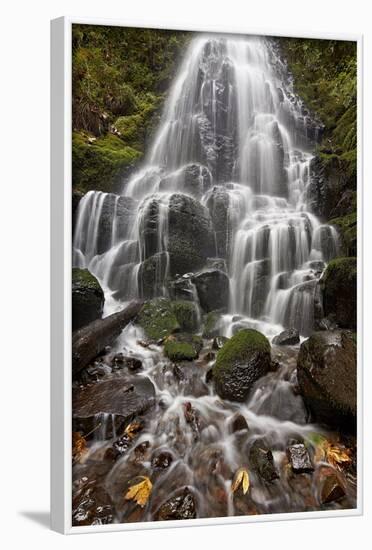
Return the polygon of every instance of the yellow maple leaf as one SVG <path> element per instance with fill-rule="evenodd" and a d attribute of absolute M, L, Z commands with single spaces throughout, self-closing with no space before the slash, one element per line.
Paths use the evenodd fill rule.
<path fill-rule="evenodd" d="M 239 468 L 235 474 L 232 484 L 231 488 L 233 492 L 236 492 L 239 487 L 242 486 L 242 490 L 244 495 L 248 492 L 249 488 L 250 482 L 248 471 L 244 468 Z"/>
<path fill-rule="evenodd" d="M 149 478 L 142 475 L 143 481 L 131 486 L 125 495 L 125 500 L 132 500 L 136 502 L 139 506 L 144 507 L 148 500 L 152 490 L 152 484 Z"/>
<path fill-rule="evenodd" d="M 326 450 L 327 458 L 330 463 L 335 466 L 342 464 L 350 464 L 352 460 L 350 456 L 350 451 L 346 448 L 334 445 L 330 445 Z"/>
<path fill-rule="evenodd" d="M 136 433 L 142 429 L 142 426 L 140 422 L 131 422 L 125 429 L 125 433 L 131 440 L 136 434 Z"/>
<path fill-rule="evenodd" d="M 72 435 L 72 457 L 74 462 L 81 462 L 84 456 L 87 452 L 87 445 L 86 440 L 82 435 L 80 432 L 73 432 Z"/>

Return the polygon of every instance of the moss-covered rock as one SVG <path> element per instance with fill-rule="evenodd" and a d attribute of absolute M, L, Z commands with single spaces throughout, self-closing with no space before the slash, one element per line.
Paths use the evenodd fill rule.
<path fill-rule="evenodd" d="M 180 300 L 172 303 L 172 308 L 176 318 L 181 327 L 181 330 L 184 332 L 192 333 L 198 330 L 198 312 L 196 304 L 193 302 L 184 300 Z"/>
<path fill-rule="evenodd" d="M 244 401 L 247 397 L 254 383 L 269 371 L 271 363 L 271 352 L 270 343 L 264 335 L 253 329 L 245 329 L 240 331 L 227 341 L 218 353 L 215 366 L 213 368 L 213 379 L 217 393 L 223 398 L 236 401 Z"/>
<path fill-rule="evenodd" d="M 320 284 L 322 292 L 324 315 L 333 317 L 337 324 L 342 328 L 349 328 L 355 330 L 357 318 L 357 269 L 356 258 L 336 258 L 329 263 L 321 279 Z"/>
<path fill-rule="evenodd" d="M 142 156 L 141 152 L 129 146 L 124 145 L 122 141 L 118 137 L 111 134 L 96 139 L 86 133 L 74 132 L 72 140 L 72 166 L 74 187 L 82 192 L 86 192 L 90 190 L 99 190 L 108 192 L 112 192 L 118 185 L 122 178 L 128 175 Z"/>
<path fill-rule="evenodd" d="M 175 362 L 186 361 L 191 361 L 197 358 L 202 348 L 202 338 L 196 335 L 180 334 L 175 336 L 170 336 L 166 341 L 164 347 L 164 353 L 170 360 Z"/>
<path fill-rule="evenodd" d="M 298 381 L 301 393 L 307 406 L 316 420 L 343 429 L 355 430 L 356 421 L 356 343 L 350 331 L 323 331 L 315 333 L 301 345 L 297 366 Z"/>
<path fill-rule="evenodd" d="M 212 338 L 220 334 L 220 326 L 221 316 L 220 312 L 216 311 L 211 311 L 203 316 L 203 337 L 208 338 Z"/>
<path fill-rule="evenodd" d="M 157 340 L 164 338 L 180 330 L 180 325 L 173 311 L 172 304 L 169 300 L 162 298 L 158 298 L 153 300 L 146 302 L 137 318 L 137 323 L 142 327 L 146 334 L 150 339 Z"/>
<path fill-rule="evenodd" d="M 97 279 L 86 269 L 73 268 L 72 273 L 72 330 L 75 331 L 93 321 L 102 317 L 104 302 L 104 293 Z"/>
<path fill-rule="evenodd" d="M 347 256 L 356 256 L 357 252 L 357 212 L 355 211 L 351 213 L 341 217 L 331 219 L 329 223 L 337 228 L 341 239 L 341 248 L 343 253 Z"/>

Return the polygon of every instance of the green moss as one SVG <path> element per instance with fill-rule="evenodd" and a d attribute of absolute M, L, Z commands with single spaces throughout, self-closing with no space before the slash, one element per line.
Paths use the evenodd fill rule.
<path fill-rule="evenodd" d="M 356 282 L 357 272 L 356 257 L 348 257 L 346 258 L 337 258 L 330 261 L 321 279 L 322 285 L 327 287 L 327 291 L 336 295 L 344 285 L 354 284 Z"/>
<path fill-rule="evenodd" d="M 330 220 L 330 224 L 335 226 L 338 230 L 340 234 L 342 241 L 342 252 L 346 255 L 351 256 L 355 256 L 357 252 L 357 213 L 356 211 L 347 215 Z M 356 203 L 356 193 L 354 200 Z M 353 206 L 356 207 L 356 204 Z"/>
<path fill-rule="evenodd" d="M 193 360 L 197 358 L 202 347 L 202 339 L 194 334 L 193 336 L 187 335 L 179 335 L 176 337 L 170 337 L 165 343 L 164 348 L 164 352 L 167 357 L 172 361 L 177 362 L 185 360 L 189 361 Z"/>
<path fill-rule="evenodd" d="M 235 363 L 243 361 L 254 352 L 265 353 L 270 353 L 271 348 L 268 339 L 261 333 L 253 329 L 242 329 L 226 342 L 220 351 L 218 352 L 215 367 L 216 374 Z"/>
<path fill-rule="evenodd" d="M 102 293 L 101 287 L 97 279 L 92 275 L 88 269 L 72 268 L 72 289 L 82 288 L 96 291 Z"/>
<path fill-rule="evenodd" d="M 218 335 L 219 333 L 218 326 L 219 328 L 220 315 L 217 311 L 212 311 L 203 316 L 203 322 L 204 320 L 203 336 L 206 338 L 213 338 L 213 337 Z"/>
<path fill-rule="evenodd" d="M 91 137 L 86 134 L 74 132 L 72 142 L 72 165 L 74 188 L 85 193 L 92 189 L 110 192 L 120 180 L 134 165 L 141 158 L 141 152 L 124 145 L 122 141 L 117 137 L 113 135 L 108 135 L 93 141 Z"/>
<path fill-rule="evenodd" d="M 181 327 L 181 330 L 187 332 L 195 332 L 198 328 L 198 314 L 196 306 L 193 302 L 180 300 L 172 303 L 172 309 L 177 320 Z"/>
<path fill-rule="evenodd" d="M 175 332 L 180 330 L 180 324 L 179 324 L 172 308 L 172 304 L 170 301 L 163 298 L 159 298 L 146 302 L 141 311 L 137 319 L 137 323 L 143 328 L 148 337 L 156 341 L 162 338 L 166 337 Z"/>

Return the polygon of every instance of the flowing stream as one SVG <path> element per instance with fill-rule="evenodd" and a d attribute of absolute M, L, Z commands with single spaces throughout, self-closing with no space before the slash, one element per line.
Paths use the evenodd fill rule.
<path fill-rule="evenodd" d="M 91 191 L 80 200 L 73 242 L 73 266 L 88 268 L 99 280 L 105 291 L 105 316 L 119 309 L 131 298 L 146 296 L 143 272 L 151 259 L 153 267 L 150 296 L 169 296 L 169 280 L 175 277 L 172 252 L 172 210 L 175 196 L 187 196 L 209 220 L 214 238 L 204 257 L 223 260 L 229 279 L 229 299 L 222 320 L 223 333 L 228 336 L 234 333 L 238 325 L 257 328 L 271 338 L 285 328 L 296 328 L 303 339 L 314 329 L 314 305 L 318 281 L 328 261 L 338 253 L 338 238 L 335 228 L 321 223 L 307 208 L 306 191 L 310 176 L 310 163 L 317 138 L 317 128 L 293 90 L 293 84 L 272 40 L 260 37 L 198 36 L 191 42 L 170 91 L 159 126 L 141 169 L 125 182 L 120 195 Z M 214 359 L 207 354 L 211 343 L 206 341 L 199 360 L 182 370 L 163 356 L 161 346 L 153 344 L 146 348 L 138 342 L 145 338 L 139 326 L 128 325 L 110 353 L 120 352 L 141 359 L 143 368 L 139 376 L 149 376 L 156 388 L 156 408 L 146 417 L 146 425 L 135 444 L 143 446 L 143 461 L 139 460 L 134 446 L 105 473 L 104 485 L 115 504 L 115 521 L 134 521 L 152 519 L 157 507 L 185 486 L 193 489 L 199 517 L 208 517 L 320 509 L 316 472 L 325 464 L 316 462 L 312 435 L 323 430 L 309 423 L 302 399 L 296 392 L 296 360 L 298 347 L 273 347 L 273 357 L 281 366 L 257 382 L 246 403 L 236 404 L 221 400 L 205 380 Z M 274 465 L 280 476 L 270 485 L 252 472 L 249 499 L 240 499 L 231 492 L 231 480 L 238 467 L 249 467 L 248 453 L 257 439 L 272 452 Z M 136 512 L 121 496 L 127 480 L 140 475 L 150 476 L 154 484 L 152 501 L 146 511 Z M 306 442 L 316 470 L 313 477 L 288 475 L 286 447 L 296 441 Z M 89 458 L 100 460 L 107 445 L 103 431 L 99 431 Z M 170 466 L 159 473 L 150 457 L 155 455 L 169 457 Z M 244 418 L 250 431 L 231 428 L 238 415 Z M 348 488 L 348 499 L 353 499 L 353 488 Z M 221 212 L 225 215 L 224 226 L 220 228 Z M 122 375 L 113 372 L 108 378 Z"/>

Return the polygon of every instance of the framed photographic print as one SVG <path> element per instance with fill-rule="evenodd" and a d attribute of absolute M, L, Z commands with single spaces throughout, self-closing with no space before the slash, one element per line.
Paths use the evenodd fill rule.
<path fill-rule="evenodd" d="M 273 30 L 256 35 L 246 29 L 233 33 L 229 30 L 144 28 L 121 22 L 61 18 L 52 22 L 52 525 L 59 532 L 71 533 L 361 514 L 361 471 L 361 258 L 360 83 L 361 37 L 279 35 Z"/>

